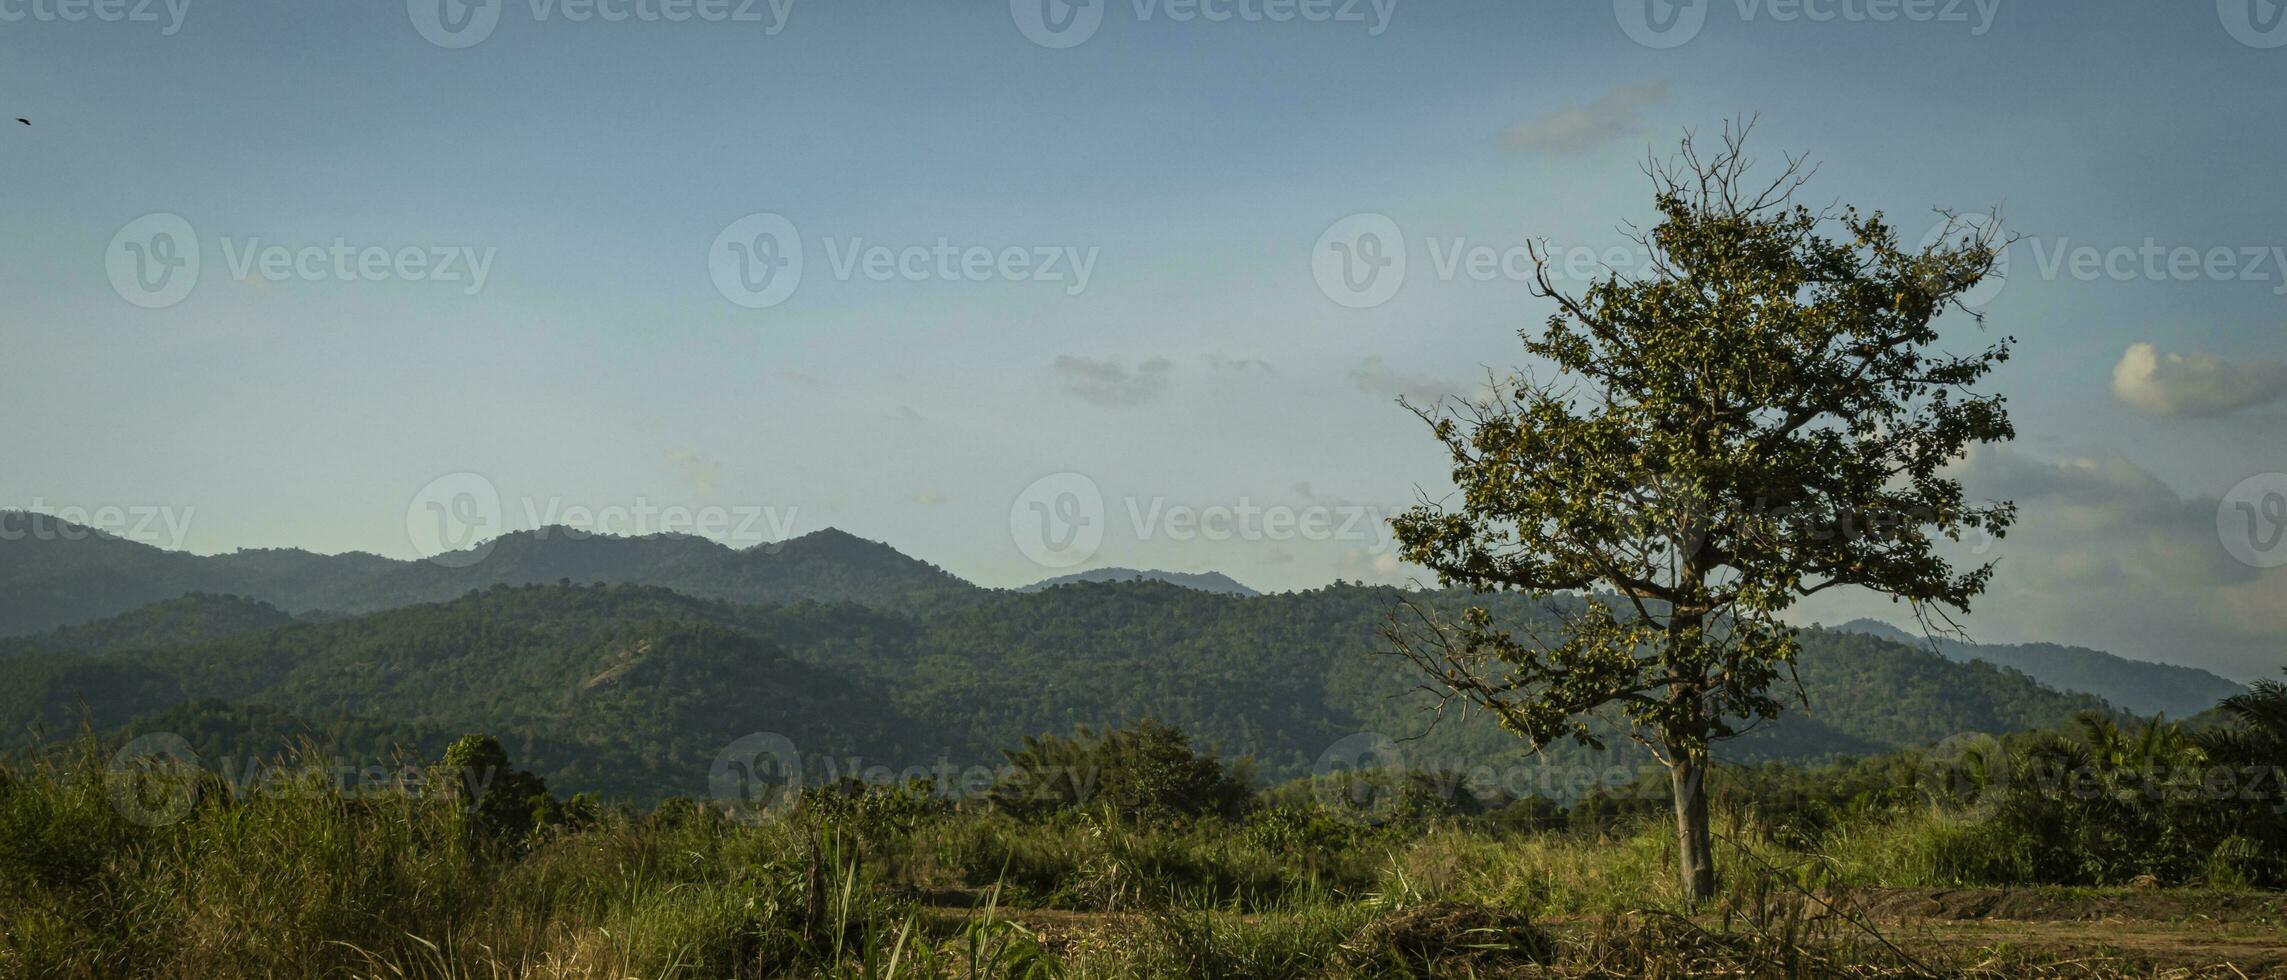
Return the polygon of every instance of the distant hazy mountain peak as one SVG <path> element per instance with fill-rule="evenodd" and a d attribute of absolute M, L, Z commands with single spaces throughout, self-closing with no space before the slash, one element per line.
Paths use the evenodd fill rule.
<path fill-rule="evenodd" d="M 862 537 L 835 527 L 827 527 L 778 541 L 766 542 L 756 545 L 749 550 L 775 551 L 791 548 L 821 552 L 838 552 L 845 553 L 861 551 L 896 552 L 895 548 L 887 543 Z"/>
<path fill-rule="evenodd" d="M 354 614 L 454 598 L 476 588 L 566 581 L 643 584 L 671 588 L 697 597 L 761 605 L 808 601 L 843 602 L 913 612 L 944 609 L 984 600 L 989 592 L 889 546 L 831 528 L 742 550 L 690 534 L 615 535 L 559 525 L 511 532 L 435 561 L 402 561 L 361 553 L 324 555 L 293 548 L 246 550 L 211 556 L 167 550 L 100 534 L 44 515 L 0 512 L 0 548 L 0 636 L 23 635 L 112 616 L 189 593 L 235 594 L 257 598 L 289 613 Z"/>
<path fill-rule="evenodd" d="M 1036 592 L 1055 587 L 1069 584 L 1142 581 L 1159 582 L 1210 593 L 1243 596 L 1257 596 L 1261 593 L 1219 572 L 1186 573 L 1114 567 L 1090 570 L 1052 578 L 1021 588 L 1019 592 Z"/>
<path fill-rule="evenodd" d="M 1889 622 L 1872 618 L 1858 618 L 1831 628 L 1838 631 L 1866 635 L 1903 642 L 1912 642 L 1923 640 L 1922 636 L 1907 631 Z"/>
<path fill-rule="evenodd" d="M 1836 631 L 1871 636 L 1938 653 L 1955 662 L 1981 661 L 2019 671 L 2055 689 L 2094 694 L 2119 707 L 2141 715 L 2162 714 L 2186 718 L 2214 707 L 2219 700 L 2246 690 L 2236 682 L 2197 668 L 2127 659 L 2104 651 L 2046 643 L 2018 644 L 1982 644 L 1936 634 L 1926 636 L 1883 621 L 1863 617 L 1832 628 Z"/>

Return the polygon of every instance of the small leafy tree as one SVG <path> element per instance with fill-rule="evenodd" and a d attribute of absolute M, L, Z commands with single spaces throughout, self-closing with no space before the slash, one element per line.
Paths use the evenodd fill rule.
<path fill-rule="evenodd" d="M 2203 747 L 2213 756 L 2227 761 L 2266 766 L 2287 766 L 2287 682 L 2260 679 L 2247 692 L 2224 699 L 2217 705 L 2229 725 L 2207 732 L 2202 741 Z"/>
<path fill-rule="evenodd" d="M 1083 726 L 1072 739 L 1049 735 L 1025 738 L 1019 748 L 1003 751 L 1010 765 L 989 794 L 995 807 L 1015 815 L 1034 817 L 1065 810 L 1108 809 L 1123 817 L 1150 821 L 1241 814 L 1251 799 L 1252 764 L 1245 759 L 1228 766 L 1212 753 L 1195 751 L 1187 735 L 1175 727 L 1146 718 L 1129 727 L 1093 731 Z"/>
<path fill-rule="evenodd" d="M 452 797 L 461 818 L 465 842 L 473 848 L 514 850 L 523 846 L 530 834 L 543 819 L 552 800 L 542 779 L 527 771 L 514 769 L 498 740 L 490 735 L 470 734 L 455 740 L 444 752 L 435 783 Z"/>
<path fill-rule="evenodd" d="M 1399 652 L 1428 673 L 1442 696 L 1487 710 L 1537 748 L 1566 736 L 1596 747 L 1615 728 L 1649 746 L 1670 773 L 1685 896 L 1697 901 L 1715 888 L 1705 781 L 1711 745 L 1781 711 L 1771 691 L 1797 653 L 1796 633 L 1778 617 L 1802 597 L 1852 585 L 1939 610 L 1965 610 L 1989 579 L 1991 564 L 1958 573 L 1936 552 L 1934 538 L 2005 531 L 2015 513 L 2008 503 L 1971 504 L 1944 468 L 1974 445 L 2013 437 L 2002 399 L 1971 388 L 2009 355 L 2008 338 L 1961 357 L 1936 351 L 1940 314 L 1957 309 L 1982 322 L 1960 299 L 1993 272 L 2001 247 L 1992 230 L 1949 219 L 1941 242 L 1909 251 L 1880 213 L 1803 207 L 1794 198 L 1811 173 L 1797 157 L 1763 181 L 1742 149 L 1750 125 L 1726 126 L 1720 149 L 1704 156 L 1687 135 L 1677 157 L 1647 165 L 1661 221 L 1635 238 L 1652 260 L 1641 276 L 1611 272 L 1576 296 L 1555 288 L 1541 253 L 1535 293 L 1557 304 L 1543 332 L 1524 331 L 1525 350 L 1554 369 L 1545 379 L 1521 372 L 1481 401 L 1412 407 L 1450 454 L 1458 507 L 1427 501 L 1392 521 L 1402 554 L 1450 586 L 1584 596 L 1549 642 L 1514 637 L 1478 607 L 1451 623 L 1416 609 L 1421 625 L 1391 629 Z"/>
<path fill-rule="evenodd" d="M 2211 817 L 2220 815 L 2229 825 L 2230 835 L 2215 855 L 2220 863 L 2240 865 L 2223 874 L 2210 873 L 2210 878 L 2229 877 L 2273 887 L 2287 885 L 2287 682 L 2265 680 L 2255 682 L 2247 692 L 2224 700 L 2218 705 L 2228 725 L 2204 732 L 2197 741 L 2213 765 L 2220 767 L 2236 799 L 2205 807 Z"/>

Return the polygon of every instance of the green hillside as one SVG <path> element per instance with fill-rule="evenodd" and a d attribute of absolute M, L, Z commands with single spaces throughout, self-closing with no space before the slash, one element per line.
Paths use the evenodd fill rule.
<path fill-rule="evenodd" d="M 195 593 L 163 601 L 115 617 L 23 637 L 0 638 L 0 655 L 34 652 L 94 654 L 109 651 L 155 649 L 190 644 L 293 623 L 295 618 L 267 603 L 241 596 Z"/>
<path fill-rule="evenodd" d="M 311 736 L 364 764 L 385 763 L 400 745 L 430 756 L 441 742 L 469 730 L 497 734 L 553 786 L 642 799 L 705 793 L 707 769 L 726 744 L 753 731 L 785 734 L 810 758 L 896 767 L 986 763 L 1023 736 L 1151 716 L 1179 726 L 1228 755 L 1254 755 L 1269 780 L 1305 774 L 1336 741 L 1363 731 L 1399 738 L 1409 764 L 1426 768 L 1522 763 L 1521 744 L 1480 717 L 1448 717 L 1433 729 L 1408 667 L 1378 653 L 1384 621 L 1404 600 L 1448 608 L 1484 601 L 1516 623 L 1550 613 L 1523 600 L 1349 586 L 1250 598 L 1212 594 L 1159 582 L 1079 584 L 1035 593 L 1000 593 L 927 617 L 844 603 L 753 607 L 640 586 L 497 586 L 454 599 L 322 623 L 290 624 L 176 645 L 143 643 L 121 653 L 22 653 L 8 664 L 19 682 L 0 692 L 0 725 L 14 747 L 77 730 L 83 716 L 99 730 L 185 731 L 225 755 L 253 754 Z M 1811 632 L 1799 669 L 1811 709 L 1733 744 L 1730 759 L 1821 759 L 1933 742 L 1951 735 L 2053 726 L 2101 702 L 2048 689 L 2020 675 L 1858 635 Z M 1564 744 L 1534 761 L 1553 792 L 1577 792 L 1580 779 L 1626 779 L 1646 759 L 1624 742 L 1605 756 Z M 134 613 L 138 636 L 165 634 L 158 622 L 175 613 L 195 632 L 202 605 L 174 603 Z"/>

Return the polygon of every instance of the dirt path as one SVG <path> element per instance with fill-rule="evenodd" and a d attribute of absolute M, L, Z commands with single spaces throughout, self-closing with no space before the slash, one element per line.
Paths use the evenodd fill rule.
<path fill-rule="evenodd" d="M 1893 920 L 1935 920 L 2100 921 L 2104 920 L 2242 922 L 2287 926 L 2287 893 L 2225 893 L 2170 890 L 2008 889 L 1984 888 L 1857 888 L 1844 893 L 1852 905 L 1876 917 Z"/>
<path fill-rule="evenodd" d="M 2177 978 L 2287 978 L 2287 894 L 2224 894 L 2158 890 L 2105 892 L 2053 889 L 1855 889 L 1837 899 L 1907 953 L 1949 963 L 2038 961 L 2052 964 L 2050 975 L 2072 975 L 2078 965 L 2094 976 L 2132 975 Z M 1132 936 L 1147 923 L 1143 914 L 1004 908 L 997 915 L 1022 925 L 1058 952 Z M 1599 927 L 1599 919 L 1579 916 L 1541 923 L 1559 935 L 1585 936 Z"/>
<path fill-rule="evenodd" d="M 2159 973 L 2182 971 L 2189 976 L 2287 977 L 2287 896 L 2276 894 L 2226 894 L 2157 890 L 2124 892 L 2046 889 L 1857 889 L 1848 898 L 1894 942 L 1910 950 L 1928 949 L 1962 953 L 1991 949 L 2033 954 L 2041 958 L 2099 962 Z"/>

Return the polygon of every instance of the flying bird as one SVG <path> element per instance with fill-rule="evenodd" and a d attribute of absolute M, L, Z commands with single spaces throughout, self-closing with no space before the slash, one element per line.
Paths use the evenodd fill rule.
<path fill-rule="evenodd" d="M 30 121 L 25 118 L 19 117 L 15 120 L 23 125 L 27 126 L 31 125 Z"/>

